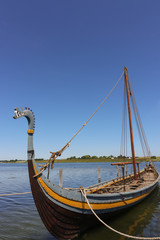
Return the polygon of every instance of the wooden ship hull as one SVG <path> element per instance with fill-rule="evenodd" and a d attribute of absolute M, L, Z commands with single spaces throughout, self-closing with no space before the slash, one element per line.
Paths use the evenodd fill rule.
<path fill-rule="evenodd" d="M 93 215 L 80 190 L 66 189 L 60 187 L 49 180 L 42 174 L 35 178 L 33 176 L 38 173 L 38 169 L 34 160 L 29 160 L 28 163 L 30 182 L 34 200 L 38 211 L 41 218 L 48 231 L 58 239 L 73 239 L 81 234 L 93 225 L 97 223 L 96 217 Z M 100 218 L 104 220 L 138 203 L 147 197 L 155 188 L 158 182 L 159 176 L 154 167 L 155 166 L 150 166 L 140 172 L 138 176 L 139 180 L 134 183 L 134 177 L 132 176 L 125 178 L 125 186 L 124 183 L 124 179 L 115 179 L 111 181 L 101 183 L 93 186 L 86 190 L 86 194 L 87 198 L 92 206 L 93 209 Z M 129 192 L 127 189 L 129 187 Z"/>

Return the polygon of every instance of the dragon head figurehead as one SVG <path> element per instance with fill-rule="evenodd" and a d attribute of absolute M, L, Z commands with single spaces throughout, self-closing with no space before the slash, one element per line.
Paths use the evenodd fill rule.
<path fill-rule="evenodd" d="M 28 133 L 32 133 L 32 134 L 34 133 L 35 123 L 35 117 L 31 109 L 30 108 L 26 108 L 25 106 L 25 111 L 21 106 L 21 110 L 18 109 L 20 108 L 15 108 L 14 110 L 14 114 L 13 118 L 16 119 L 17 119 L 24 116 L 25 117 L 27 118 L 28 122 Z"/>

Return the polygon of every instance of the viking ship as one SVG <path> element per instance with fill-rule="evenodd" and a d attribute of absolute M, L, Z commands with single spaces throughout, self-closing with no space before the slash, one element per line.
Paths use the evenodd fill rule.
<path fill-rule="evenodd" d="M 60 240 L 69 239 L 73 239 L 86 231 L 97 223 L 97 219 L 95 215 L 104 220 L 128 209 L 146 198 L 156 188 L 159 179 L 159 175 L 153 163 L 149 160 L 144 169 L 140 170 L 139 165 L 135 158 L 131 113 L 130 98 L 132 97 L 132 102 L 134 105 L 134 111 L 137 115 L 136 120 L 139 124 L 139 132 L 141 132 L 141 141 L 144 140 L 144 144 L 147 148 L 147 143 L 143 130 L 141 120 L 140 120 L 134 96 L 129 77 L 127 68 L 125 67 L 123 72 L 126 96 L 128 108 L 128 113 L 130 130 L 130 134 L 132 158 L 131 162 L 123 161 L 125 162 L 111 163 L 122 168 L 122 176 L 112 180 L 99 183 L 86 188 L 81 187 L 76 189 L 68 188 L 64 188 L 49 180 L 49 172 L 50 166 L 53 166 L 55 159 L 60 156 L 63 152 L 70 144 L 73 139 L 95 114 L 107 98 L 102 103 L 95 112 L 89 119 L 65 146 L 60 151 L 52 152 L 48 162 L 40 168 L 35 161 L 33 144 L 34 124 L 34 115 L 31 109 L 27 108 L 19 110 L 19 108 L 15 108 L 15 113 L 14 118 L 17 119 L 23 116 L 27 118 L 28 122 L 28 147 L 27 151 L 28 157 L 28 168 L 31 188 L 36 207 L 44 224 L 50 233 Z M 125 175 L 125 165 L 132 164 L 134 169 L 133 174 Z M 48 176 L 46 177 L 42 172 L 48 168 Z"/>

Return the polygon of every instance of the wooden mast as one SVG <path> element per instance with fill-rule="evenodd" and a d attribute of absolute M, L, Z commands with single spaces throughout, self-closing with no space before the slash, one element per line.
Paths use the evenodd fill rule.
<path fill-rule="evenodd" d="M 126 86 L 127 95 L 128 109 L 129 120 L 130 130 L 130 138 L 131 142 L 132 158 L 133 162 L 134 176 L 135 180 L 137 180 L 136 168 L 135 157 L 134 143 L 133 139 L 133 135 L 132 122 L 131 115 L 130 100 L 129 92 L 128 81 L 128 71 L 126 65 L 124 68 L 124 74 Z"/>

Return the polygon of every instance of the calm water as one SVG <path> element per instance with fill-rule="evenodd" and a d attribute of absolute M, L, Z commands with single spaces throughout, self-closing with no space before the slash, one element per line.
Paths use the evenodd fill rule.
<path fill-rule="evenodd" d="M 0 197 L 0 240 L 7 240 L 11 239 L 22 240 L 57 240 L 52 236 L 50 235 L 44 226 L 38 214 L 31 194 L 15 196 Z M 153 237 L 154 236 L 160 236 L 160 183 L 158 188 L 144 201 L 131 209 L 127 212 L 108 222 L 110 225 L 118 230 L 132 235 Z M 117 176 L 115 167 L 110 165 L 110 163 L 74 163 L 76 164 L 70 163 L 65 164 L 63 163 L 56 164 L 54 169 L 51 173 L 51 179 L 58 184 L 58 177 L 59 169 L 63 167 L 63 187 L 73 187 L 86 186 L 97 183 L 98 176 L 97 175 L 97 166 L 101 166 L 101 180 L 103 181 Z M 30 192 L 30 187 L 28 177 L 28 173 L 27 164 L 0 164 L 0 194 L 20 192 Z M 125 238 L 113 233 L 101 225 L 100 225 L 78 238 L 81 240 L 95 240 L 99 239 L 102 240 L 124 240 Z M 160 163 L 156 163 L 158 171 L 160 172 Z"/>

